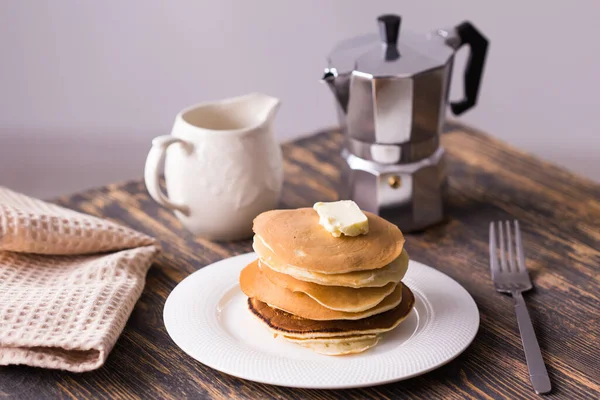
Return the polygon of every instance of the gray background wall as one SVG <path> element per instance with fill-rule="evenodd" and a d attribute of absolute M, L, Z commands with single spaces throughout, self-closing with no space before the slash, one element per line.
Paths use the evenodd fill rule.
<path fill-rule="evenodd" d="M 334 104 L 328 91 L 319 81 L 327 52 L 339 39 L 376 29 L 374 20 L 380 13 L 393 12 L 403 15 L 403 29 L 419 32 L 454 25 L 469 18 L 492 40 L 479 106 L 461 119 L 519 147 L 596 180 L 600 180 L 600 134 L 597 127 L 600 86 L 600 43 L 596 27 L 600 16 L 600 2 L 593 0 L 561 1 L 506 0 L 501 2 L 474 0 L 289 1 L 265 0 L 256 1 L 148 0 L 102 2 L 23 0 L 0 2 L 0 184 L 38 196 L 49 197 L 115 181 L 140 177 L 151 138 L 169 132 L 175 114 L 186 105 L 256 91 L 266 92 L 284 100 L 276 125 L 279 138 L 286 140 L 335 123 Z M 456 73 L 451 97 L 460 97 L 462 90 L 460 73 Z M 454 71 L 461 71 L 466 54 L 460 54 Z"/>

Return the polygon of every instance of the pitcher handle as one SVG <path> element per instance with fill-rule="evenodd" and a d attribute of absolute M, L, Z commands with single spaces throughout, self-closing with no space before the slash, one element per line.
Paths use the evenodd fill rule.
<path fill-rule="evenodd" d="M 189 149 L 191 144 L 179 138 L 167 135 L 154 138 L 152 142 L 152 147 L 149 152 L 146 160 L 144 174 L 145 184 L 150 195 L 157 203 L 167 208 L 179 211 L 186 215 L 189 215 L 189 208 L 185 205 L 172 202 L 162 191 L 160 187 L 160 174 L 159 167 L 164 159 L 168 147 L 173 144 L 180 143 Z"/>

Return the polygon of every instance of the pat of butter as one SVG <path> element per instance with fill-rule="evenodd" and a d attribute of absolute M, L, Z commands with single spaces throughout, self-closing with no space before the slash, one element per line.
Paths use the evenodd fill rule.
<path fill-rule="evenodd" d="M 343 234 L 347 236 L 356 236 L 368 233 L 369 228 L 367 216 L 363 213 L 355 202 L 350 200 L 344 200 L 333 202 L 316 202 L 313 207 L 317 212 L 320 218 L 319 223 L 329 232 L 335 237 L 339 237 Z"/>

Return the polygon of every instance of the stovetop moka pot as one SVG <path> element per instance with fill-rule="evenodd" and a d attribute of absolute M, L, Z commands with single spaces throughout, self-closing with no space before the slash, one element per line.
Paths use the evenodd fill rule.
<path fill-rule="evenodd" d="M 376 213 L 397 224 L 404 232 L 423 229 L 442 220 L 446 181 L 444 166 L 444 151 L 438 144 L 445 117 L 455 52 L 464 45 L 470 46 L 470 55 L 466 65 L 464 81 L 465 93 L 463 99 L 449 104 L 453 113 L 458 116 L 476 104 L 489 42 L 469 21 L 450 29 L 441 29 L 421 35 L 400 31 L 401 18 L 396 15 L 383 15 L 378 18 L 379 34 L 368 34 L 340 42 L 331 52 L 323 79 L 331 89 L 337 101 L 339 121 L 345 135 L 343 186 L 339 197 L 355 200 L 362 209 Z"/>

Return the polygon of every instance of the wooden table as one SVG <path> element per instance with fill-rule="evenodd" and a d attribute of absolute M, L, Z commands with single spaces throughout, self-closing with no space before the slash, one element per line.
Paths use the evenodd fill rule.
<path fill-rule="evenodd" d="M 163 304 L 170 291 L 187 275 L 217 260 L 251 251 L 251 242 L 217 243 L 191 237 L 169 211 L 158 206 L 150 199 L 141 181 L 112 185 L 59 199 L 58 203 L 74 209 L 111 219 L 159 238 L 164 250 L 148 274 L 146 287 L 105 366 L 93 372 L 79 374 L 25 367 L 0 367 L 0 393 L 26 398 L 97 398 L 219 398 L 226 399 L 259 398 L 359 399 L 366 398 L 533 398 L 511 298 L 495 292 L 490 280 L 488 264 L 488 227 L 491 220 L 518 218 L 522 224 L 528 265 L 536 288 L 526 298 L 554 388 L 550 398 L 581 399 L 600 398 L 600 186 L 512 148 L 486 135 L 455 124 L 442 139 L 448 153 L 449 188 L 448 221 L 423 233 L 407 235 L 406 246 L 412 258 L 435 267 L 457 280 L 473 295 L 481 313 L 481 328 L 472 345 L 454 361 L 432 372 L 410 380 L 371 388 L 336 391 L 290 389 L 248 382 L 213 370 L 188 357 L 168 337 L 162 321 Z M 338 155 L 342 141 L 341 134 L 329 132 L 284 145 L 286 182 L 282 202 L 283 207 L 311 206 L 316 200 L 335 200 L 341 159 Z"/>

